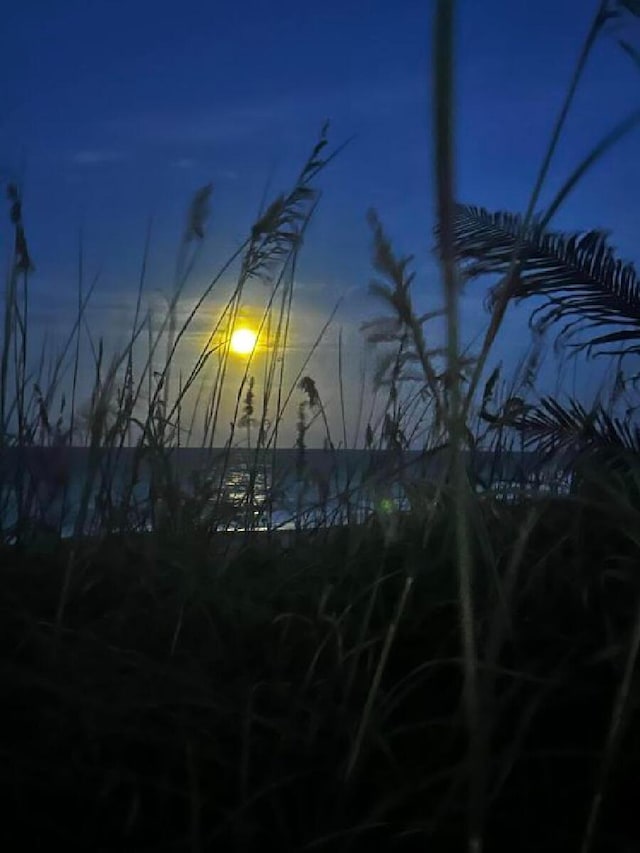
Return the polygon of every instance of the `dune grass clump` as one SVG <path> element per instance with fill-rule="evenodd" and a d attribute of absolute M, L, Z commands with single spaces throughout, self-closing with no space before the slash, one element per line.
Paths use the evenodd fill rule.
<path fill-rule="evenodd" d="M 83 586 L 69 601 L 63 631 L 55 633 L 56 592 L 66 569 L 68 544 L 48 557 L 5 551 L 2 595 L 5 701 L 5 778 L 14 780 L 7 802 L 12 819 L 31 839 L 98 849 L 254 849 L 275 839 L 283 849 L 365 850 L 374 841 L 392 849 L 463 849 L 465 841 L 466 723 L 460 702 L 464 656 L 459 634 L 454 542 L 449 517 L 452 505 L 445 502 L 424 543 L 424 529 L 410 518 L 394 543 L 375 522 L 359 534 L 318 532 L 291 544 L 256 540 L 231 557 L 212 548 L 157 547 L 147 535 L 86 542 L 76 559 Z M 478 646 L 478 674 L 487 713 L 487 844 L 500 847 L 509 839 L 522 850 L 575 848 L 582 833 L 635 621 L 637 545 L 625 538 L 615 520 L 606 528 L 600 513 L 561 502 L 537 507 L 486 506 L 481 538 L 472 537 Z M 612 849 L 634 835 L 634 812 L 625 802 L 640 759 L 634 740 L 635 724 L 627 702 L 620 750 L 608 779 L 601 849 Z"/>

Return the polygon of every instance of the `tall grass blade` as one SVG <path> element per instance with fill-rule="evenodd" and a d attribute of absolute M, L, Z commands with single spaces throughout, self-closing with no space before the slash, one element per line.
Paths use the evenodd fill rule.
<path fill-rule="evenodd" d="M 439 0 L 436 5 L 434 24 L 434 91 L 433 95 L 434 111 L 435 155 L 434 169 L 436 188 L 437 219 L 440 232 L 440 259 L 446 316 L 448 373 L 451 378 L 447 418 L 451 459 L 451 481 L 454 495 L 455 531 L 455 554 L 458 573 L 460 614 L 464 663 L 464 702 L 469 743 L 468 853 L 481 853 L 483 845 L 484 801 L 484 775 L 482 734 L 473 589 L 473 569 L 468 522 L 468 484 L 462 452 L 465 432 L 465 413 L 461 405 L 459 354 L 459 285 L 454 238 L 455 200 L 454 173 L 454 104 L 455 39 L 454 35 L 455 3 L 451 0 Z"/>

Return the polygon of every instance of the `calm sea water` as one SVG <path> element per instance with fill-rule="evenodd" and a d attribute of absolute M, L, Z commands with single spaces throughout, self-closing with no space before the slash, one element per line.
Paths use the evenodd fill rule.
<path fill-rule="evenodd" d="M 170 482 L 170 494 L 180 494 L 183 509 L 211 519 L 219 529 L 272 529 L 359 522 L 373 512 L 389 514 L 409 506 L 412 491 L 436 480 L 444 462 L 444 455 L 415 452 L 306 450 L 302 457 L 297 450 L 257 451 L 247 448 L 219 449 L 179 448 L 161 460 L 128 448 L 94 454 L 87 448 L 31 448 L 0 450 L 0 519 L 3 532 L 15 525 L 18 506 L 29 507 L 29 514 L 69 536 L 78 522 L 80 506 L 88 507 L 83 529 L 88 532 L 97 530 L 107 517 L 114 523 L 147 529 L 166 520 L 166 513 L 175 510 L 162 499 Z M 569 482 L 541 466 L 533 454 L 510 453 L 498 458 L 490 453 L 477 453 L 468 460 L 482 488 L 502 488 L 506 498 L 524 485 L 544 490 L 566 491 Z"/>

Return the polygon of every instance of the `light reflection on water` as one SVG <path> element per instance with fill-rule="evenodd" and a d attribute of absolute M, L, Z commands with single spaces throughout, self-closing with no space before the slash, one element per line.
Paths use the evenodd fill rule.
<path fill-rule="evenodd" d="M 96 532 L 108 523 L 109 528 L 149 530 L 175 520 L 176 512 L 191 512 L 191 518 L 206 524 L 212 529 L 233 531 L 287 529 L 359 523 L 375 513 L 383 517 L 410 509 L 410 486 L 422 485 L 438 471 L 431 456 L 425 468 L 424 457 L 404 453 L 400 466 L 398 455 L 360 451 L 308 451 L 303 466 L 295 451 L 270 451 L 258 459 L 254 451 L 235 452 L 204 456 L 204 451 L 178 450 L 169 471 L 170 489 L 153 463 L 147 462 L 133 476 L 132 451 L 126 451 L 115 459 L 106 456 L 89 483 L 88 455 L 74 450 L 71 463 L 67 465 L 64 489 L 60 484 L 60 465 L 57 456 L 54 480 L 47 473 L 46 454 L 39 453 L 37 468 L 22 459 L 10 474 L 0 468 L 0 518 L 4 532 L 16 523 L 18 501 L 30 507 L 30 515 L 68 536 L 73 534 L 83 500 L 88 497 L 85 532 Z M 535 478 L 493 477 L 490 489 L 503 501 L 516 501 L 523 490 L 546 494 L 565 494 L 569 489 L 569 479 L 552 474 L 541 480 L 538 471 Z M 165 499 L 168 493 L 174 499 L 171 507 Z"/>

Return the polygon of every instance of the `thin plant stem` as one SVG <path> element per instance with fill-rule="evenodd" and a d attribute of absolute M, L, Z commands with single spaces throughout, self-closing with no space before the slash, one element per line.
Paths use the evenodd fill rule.
<path fill-rule="evenodd" d="M 473 588 L 473 565 L 468 526 L 468 485 L 463 456 L 464 412 L 462 407 L 459 374 L 459 284 L 454 243 L 454 220 L 455 200 L 454 177 L 454 28 L 455 0 L 437 0 L 434 25 L 434 86 L 435 178 L 437 197 L 437 212 L 441 233 L 440 257 L 446 314 L 448 374 L 450 378 L 448 421 L 451 462 L 451 480 L 454 493 L 456 548 L 461 626 L 464 663 L 464 702 L 469 743 L 468 821 L 468 853 L 481 853 L 483 844 L 484 800 L 484 774 L 477 657 Z"/>

